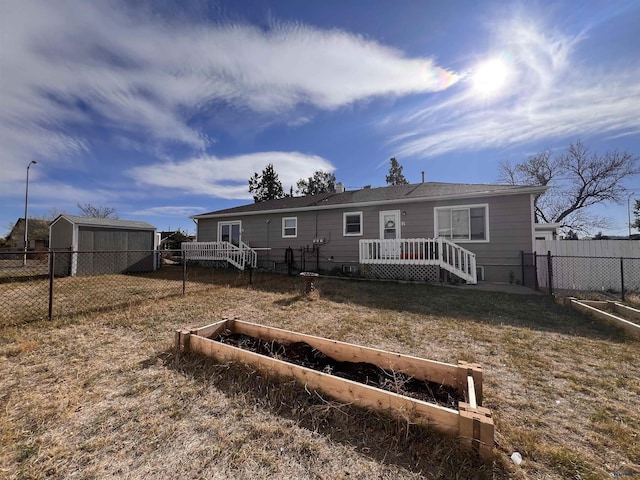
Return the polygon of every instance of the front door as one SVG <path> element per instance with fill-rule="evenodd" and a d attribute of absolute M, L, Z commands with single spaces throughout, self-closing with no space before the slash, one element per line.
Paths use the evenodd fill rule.
<path fill-rule="evenodd" d="M 399 242 L 395 241 L 401 239 L 400 224 L 400 210 L 395 210 L 393 211 L 380 211 L 380 236 L 381 240 L 389 240 L 381 242 L 381 252 L 382 258 L 400 258 L 400 246 Z"/>
<path fill-rule="evenodd" d="M 223 222 L 219 223 L 219 234 L 218 238 L 220 242 L 221 241 L 229 242 L 236 246 L 240 246 L 241 234 L 241 224 L 238 220 L 237 222 Z"/>

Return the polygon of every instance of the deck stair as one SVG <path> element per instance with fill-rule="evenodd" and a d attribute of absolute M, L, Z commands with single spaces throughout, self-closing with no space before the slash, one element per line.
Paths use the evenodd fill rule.
<path fill-rule="evenodd" d="M 442 238 L 431 239 L 425 238 L 383 240 L 377 239 L 364 239 L 359 241 L 359 263 L 366 265 L 433 265 L 452 274 L 468 284 L 477 284 L 476 257 L 474 253 L 449 240 Z"/>
<path fill-rule="evenodd" d="M 193 260 L 196 261 L 221 261 L 226 262 L 231 265 L 240 270 L 244 270 L 248 268 L 255 268 L 257 265 L 257 252 L 246 244 L 241 242 L 237 245 L 224 241 L 218 242 L 184 242 L 181 247 L 185 261 Z"/>

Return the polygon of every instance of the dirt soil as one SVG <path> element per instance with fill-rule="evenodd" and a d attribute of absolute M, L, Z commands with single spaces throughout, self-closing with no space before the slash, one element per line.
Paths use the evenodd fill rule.
<path fill-rule="evenodd" d="M 388 371 L 374 364 L 363 362 L 340 362 L 303 342 L 284 344 L 274 341 L 269 342 L 243 334 L 233 333 L 228 330 L 212 339 L 213 340 L 318 371 L 423 401 L 458 410 L 458 401 L 464 401 L 455 388 L 434 382 L 420 380 L 400 372 Z"/>

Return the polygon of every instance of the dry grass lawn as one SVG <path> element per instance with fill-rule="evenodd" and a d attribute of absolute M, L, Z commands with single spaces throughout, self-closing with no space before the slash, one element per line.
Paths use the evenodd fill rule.
<path fill-rule="evenodd" d="M 44 478 L 193 478 L 364 479 L 503 478 L 598 479 L 624 475 L 640 476 L 640 379 L 639 342 L 562 306 L 545 296 L 527 296 L 423 285 L 322 279 L 316 283 L 320 296 L 312 301 L 300 295 L 301 280 L 256 273 L 252 285 L 236 273 L 219 272 L 206 290 L 177 297 L 144 301 L 114 310 L 44 321 L 0 324 L 0 478 L 17 479 Z M 463 360 L 481 363 L 485 370 L 485 405 L 493 410 L 496 423 L 496 461 L 486 463 L 439 434 L 386 415 L 344 405 L 290 382 L 271 378 L 240 365 L 219 365 L 207 359 L 191 356 L 177 357 L 172 350 L 174 329 L 202 325 L 233 315 L 245 320 L 451 363 Z M 518 450 L 525 460 L 517 467 L 508 457 Z"/>

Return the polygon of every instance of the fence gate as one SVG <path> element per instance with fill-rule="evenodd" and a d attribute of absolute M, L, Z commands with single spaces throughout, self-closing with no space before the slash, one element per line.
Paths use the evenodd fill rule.
<path fill-rule="evenodd" d="M 523 285 L 529 288 L 537 290 L 538 289 L 536 257 L 536 252 L 528 253 L 523 251 L 521 253 L 522 275 L 522 279 Z"/>

